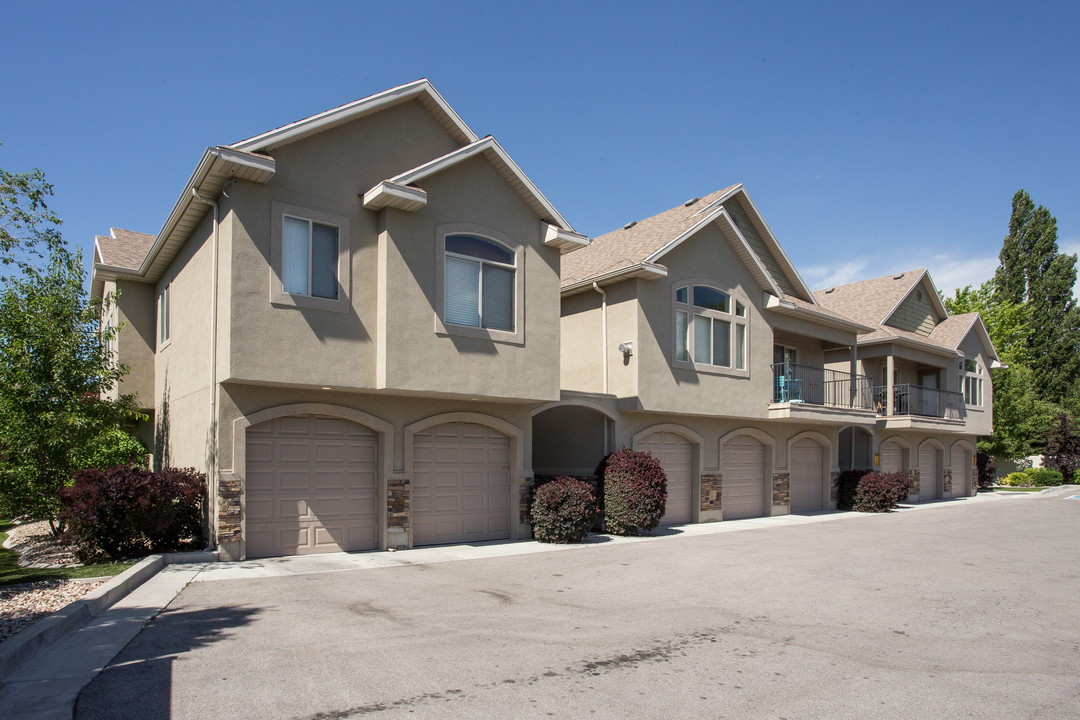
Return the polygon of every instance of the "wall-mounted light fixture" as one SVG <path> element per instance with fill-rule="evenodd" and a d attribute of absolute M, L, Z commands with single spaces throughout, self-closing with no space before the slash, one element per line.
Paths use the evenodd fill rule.
<path fill-rule="evenodd" d="M 627 359 L 633 355 L 633 342 L 625 342 L 620 344 L 618 348 L 620 352 L 622 352 L 624 356 L 624 359 Z"/>

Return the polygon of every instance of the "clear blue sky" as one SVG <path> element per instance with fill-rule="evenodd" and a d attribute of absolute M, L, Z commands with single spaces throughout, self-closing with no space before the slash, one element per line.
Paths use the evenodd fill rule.
<path fill-rule="evenodd" d="M 18 171 L 40 166 L 57 188 L 54 207 L 64 219 L 65 237 L 89 254 L 93 236 L 114 226 L 156 234 L 203 152 L 420 77 L 427 77 L 479 136 L 492 133 L 577 230 L 594 236 L 735 182 L 742 181 L 809 285 L 817 288 L 926 265 L 943 291 L 991 277 L 1007 225 L 1012 194 L 1022 187 L 1057 216 L 1062 250 L 1080 251 L 1080 4 L 1069 2 L 741 3 L 691 2 L 229 2 L 45 3 L 20 0 L 4 5 L 0 168 Z"/>

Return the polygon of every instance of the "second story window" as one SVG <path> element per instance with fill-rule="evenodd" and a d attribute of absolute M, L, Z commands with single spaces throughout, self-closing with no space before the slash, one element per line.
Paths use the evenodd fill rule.
<path fill-rule="evenodd" d="M 170 326 L 171 316 L 170 300 L 171 292 L 171 283 L 165 285 L 158 299 L 157 327 L 158 329 L 158 345 L 160 346 L 166 343 L 171 337 L 171 330 Z"/>
<path fill-rule="evenodd" d="M 961 381 L 965 404 L 972 406 L 983 406 L 983 367 L 977 360 L 971 359 L 960 360 Z"/>
<path fill-rule="evenodd" d="M 302 218 L 284 215 L 282 239 L 282 292 L 335 300 L 338 298 L 338 228 Z"/>
<path fill-rule="evenodd" d="M 515 311 L 515 253 L 495 241 L 471 235 L 447 235 L 445 239 L 445 323 L 502 331 L 514 331 Z"/>
<path fill-rule="evenodd" d="M 748 315 L 746 306 L 726 292 L 706 285 L 691 285 L 675 290 L 675 360 L 683 362 L 745 371 L 747 367 L 748 328 Z"/>

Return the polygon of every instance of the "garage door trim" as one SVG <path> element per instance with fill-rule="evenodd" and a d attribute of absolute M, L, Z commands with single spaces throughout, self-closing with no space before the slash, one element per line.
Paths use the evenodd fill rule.
<path fill-rule="evenodd" d="M 375 432 L 377 439 L 377 492 L 381 498 L 386 496 L 386 474 L 392 465 L 393 451 L 393 425 L 375 416 L 360 410 L 326 403 L 295 403 L 271 407 L 238 418 L 232 422 L 232 467 L 219 467 L 218 476 L 227 482 L 233 481 L 238 473 L 243 474 L 247 466 L 247 431 L 249 427 L 283 417 L 301 415 L 319 415 L 355 422 Z M 237 548 L 229 538 L 217 544 L 229 559 L 239 560 L 246 557 L 244 526 L 246 516 L 245 497 L 241 491 L 241 539 Z M 213 518 L 220 518 L 219 512 L 222 502 L 218 478 L 212 478 L 214 503 Z M 386 503 L 378 503 L 378 522 L 381 529 L 386 527 Z M 219 520 L 215 530 L 215 541 L 218 534 L 231 535 L 226 525 Z M 222 460 L 228 459 L 228 455 L 221 455 Z M 385 543 L 385 537 L 381 537 L 380 544 Z"/>

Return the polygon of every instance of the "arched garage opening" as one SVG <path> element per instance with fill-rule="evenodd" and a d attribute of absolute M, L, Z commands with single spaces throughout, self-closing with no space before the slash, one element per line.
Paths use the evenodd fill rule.
<path fill-rule="evenodd" d="M 532 425 L 532 467 L 536 475 L 584 477 L 592 476 L 598 464 L 610 449 L 610 429 L 615 417 L 597 406 L 581 403 L 553 403 L 538 408 L 533 412 Z"/>
<path fill-rule="evenodd" d="M 855 426 L 850 426 L 840 430 L 838 448 L 838 462 L 840 470 L 868 470 L 873 469 L 873 436 L 867 429 Z"/>
<path fill-rule="evenodd" d="M 962 497 L 967 497 L 971 495 L 971 478 L 973 465 L 972 460 L 973 455 L 971 447 L 963 441 L 959 441 L 953 444 L 950 454 L 951 468 L 951 497 L 955 498 Z"/>
<path fill-rule="evenodd" d="M 818 512 L 829 508 L 829 487 L 831 446 L 827 438 L 820 434 L 812 431 L 806 431 L 792 438 L 788 444 L 789 474 L 790 512 L 794 514 Z"/>
<path fill-rule="evenodd" d="M 633 449 L 650 453 L 659 460 L 667 479 L 667 498 L 665 511 L 660 524 L 669 525 L 690 523 L 697 520 L 697 505 L 694 501 L 700 494 L 699 474 L 700 456 L 703 438 L 687 428 L 672 424 L 663 424 L 650 427 L 634 435 L 632 441 Z"/>
<path fill-rule="evenodd" d="M 752 429 L 744 429 L 731 432 L 720 439 L 720 452 L 722 479 L 722 515 L 724 520 L 769 516 L 772 514 L 772 497 L 773 439 L 763 432 Z"/>
<path fill-rule="evenodd" d="M 943 447 L 937 440 L 926 440 L 919 447 L 919 485 L 918 492 L 920 501 L 938 500 L 942 498 L 943 472 Z"/>

